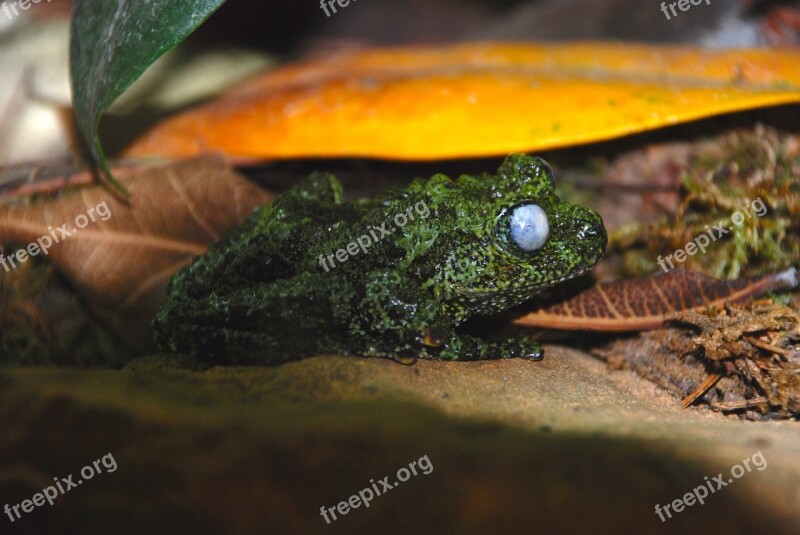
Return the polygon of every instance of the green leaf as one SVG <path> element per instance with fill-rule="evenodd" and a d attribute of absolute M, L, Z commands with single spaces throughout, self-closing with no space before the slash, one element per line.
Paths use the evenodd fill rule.
<path fill-rule="evenodd" d="M 74 112 L 79 129 L 91 152 L 93 158 L 106 178 L 120 190 L 126 191 L 113 177 L 98 137 L 97 130 L 103 113 L 154 61 L 182 41 L 206 20 L 226 0 L 75 0 L 71 23 L 70 68 Z"/>

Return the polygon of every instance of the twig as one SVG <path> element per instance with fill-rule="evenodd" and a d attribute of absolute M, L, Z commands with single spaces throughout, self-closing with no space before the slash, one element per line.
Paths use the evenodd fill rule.
<path fill-rule="evenodd" d="M 711 388 L 712 388 L 721 377 L 721 375 L 716 373 L 712 373 L 707 378 L 697 389 L 688 396 L 682 400 L 682 408 L 685 409 L 688 407 L 701 396 L 707 392 Z"/>
<path fill-rule="evenodd" d="M 775 346 L 751 336 L 744 336 L 745 340 L 751 344 L 755 346 L 765 350 L 782 356 L 788 358 L 789 354 L 788 350 Z"/>
<path fill-rule="evenodd" d="M 720 403 L 710 404 L 710 407 L 715 410 L 724 411 L 732 411 L 753 408 L 766 404 L 768 400 L 764 397 L 757 397 L 749 400 L 745 400 L 725 403 Z"/>

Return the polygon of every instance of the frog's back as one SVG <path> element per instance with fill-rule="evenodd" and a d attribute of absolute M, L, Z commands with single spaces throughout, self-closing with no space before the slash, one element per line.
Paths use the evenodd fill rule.
<path fill-rule="evenodd" d="M 355 203 L 343 203 L 341 187 L 333 175 L 316 173 L 294 188 L 276 197 L 271 204 L 258 207 L 244 223 L 228 232 L 223 239 L 211 246 L 206 254 L 199 257 L 173 277 L 170 286 L 170 296 L 187 295 L 198 297 L 230 287 L 238 287 L 249 282 L 262 283 L 293 277 L 308 270 L 309 251 L 344 222 L 359 220 L 364 210 Z"/>

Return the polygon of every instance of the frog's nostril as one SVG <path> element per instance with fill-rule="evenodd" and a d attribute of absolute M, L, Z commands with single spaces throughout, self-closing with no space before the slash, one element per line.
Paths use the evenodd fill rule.
<path fill-rule="evenodd" d="M 577 235 L 578 239 L 583 240 L 592 240 L 597 238 L 605 234 L 605 229 L 601 226 L 597 226 L 595 223 L 587 222 L 583 227 L 579 229 Z"/>
<path fill-rule="evenodd" d="M 587 236 L 595 238 L 601 238 L 605 239 L 607 236 L 605 228 L 601 226 L 592 226 L 587 231 Z"/>

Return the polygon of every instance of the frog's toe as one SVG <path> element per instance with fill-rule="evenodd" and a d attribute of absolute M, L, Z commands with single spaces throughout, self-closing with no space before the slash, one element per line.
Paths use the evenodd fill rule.
<path fill-rule="evenodd" d="M 419 334 L 423 344 L 428 347 L 437 348 L 445 344 L 448 338 L 448 334 L 439 329 L 431 328 L 426 328 Z"/>
<path fill-rule="evenodd" d="M 408 366 L 414 365 L 418 361 L 417 357 L 413 356 L 408 356 L 394 355 L 389 357 L 394 361 L 400 364 Z"/>
<path fill-rule="evenodd" d="M 541 361 L 544 357 L 544 352 L 541 348 L 537 351 L 532 351 L 525 353 L 527 354 L 520 355 L 520 359 L 521 358 L 528 360 L 537 361 Z"/>
<path fill-rule="evenodd" d="M 509 356 L 521 358 L 534 361 L 541 361 L 544 357 L 544 352 L 543 347 L 539 343 L 528 338 L 521 338 L 510 340 L 507 345 Z"/>

